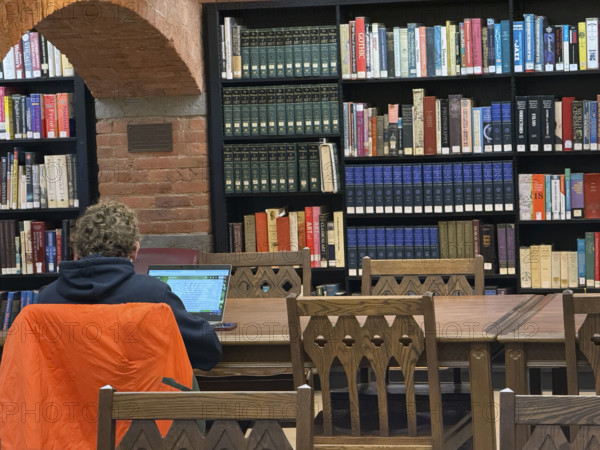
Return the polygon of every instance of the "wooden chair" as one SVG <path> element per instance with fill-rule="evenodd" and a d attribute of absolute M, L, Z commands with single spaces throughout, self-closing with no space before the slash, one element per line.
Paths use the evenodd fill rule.
<path fill-rule="evenodd" d="M 269 448 L 274 449 L 292 449 L 279 424 L 278 419 L 296 422 L 296 435 L 295 448 L 299 450 L 309 450 L 313 448 L 313 390 L 305 384 L 295 391 L 247 392 L 157 392 L 150 393 L 130 392 L 117 392 L 110 386 L 100 388 L 97 450 L 115 450 L 115 425 L 118 420 L 132 420 L 131 426 L 116 448 L 120 450 L 149 450 L 169 448 L 254 450 Z M 173 419 L 172 424 L 163 438 L 154 420 Z M 203 434 L 194 419 L 207 419 L 215 420 L 207 432 Z M 251 431 L 246 438 L 237 420 L 254 420 Z"/>
<path fill-rule="evenodd" d="M 435 316 L 432 294 L 428 292 L 421 296 L 389 296 L 287 297 L 287 304 L 294 383 L 297 387 L 305 382 L 304 355 L 308 356 L 316 368 L 320 379 L 323 409 L 322 432 L 315 433 L 315 445 L 328 445 L 332 448 L 355 448 L 367 445 L 377 445 L 381 448 L 456 448 L 472 436 L 470 415 L 457 421 L 456 427 L 444 434 L 444 422 L 439 381 Z M 343 417 L 333 406 L 330 372 L 335 365 L 341 365 L 346 375 L 348 387 L 348 410 L 342 411 Z M 375 388 L 378 395 L 367 398 L 378 403 L 372 409 L 359 407 L 365 398 L 360 395 L 364 387 L 357 383 L 357 374 L 364 359 L 375 374 Z M 417 402 L 414 375 L 415 368 L 425 349 L 429 393 L 424 410 Z M 404 378 L 402 395 L 388 397 L 387 370 L 390 365 L 401 366 Z M 423 436 L 422 421 L 424 417 L 433 419 L 427 420 L 428 434 Z M 424 316 L 424 328 L 415 320 L 414 315 Z M 392 324 L 383 316 L 394 316 Z M 329 319 L 337 315 L 335 324 Z"/>
<path fill-rule="evenodd" d="M 310 251 L 307 247 L 300 251 L 237 253 L 199 253 L 200 263 L 215 264 L 232 264 L 232 270 L 228 296 L 242 298 L 278 298 L 285 297 L 290 294 L 298 294 L 302 292 L 308 295 L 311 291 L 311 281 Z M 300 266 L 302 277 L 298 275 L 294 266 Z"/>
<path fill-rule="evenodd" d="M 147 274 L 149 265 L 158 264 L 176 265 L 179 264 L 198 264 L 198 251 L 194 249 L 180 248 L 140 248 L 136 258 L 133 262 L 135 272 L 139 274 Z"/>
<path fill-rule="evenodd" d="M 484 295 L 484 278 L 483 257 L 479 255 L 472 259 L 413 260 L 373 260 L 369 257 L 364 257 L 362 261 L 362 276 L 361 291 L 362 295 L 405 295 L 410 294 L 421 295 L 425 292 L 429 291 L 441 296 L 454 295 L 473 295 L 473 289 L 465 275 L 474 275 L 474 294 L 479 295 Z M 426 276 L 426 280 L 422 284 L 418 276 Z M 443 280 L 442 275 L 450 276 L 447 282 Z M 377 283 L 373 286 L 373 277 L 378 277 Z M 400 284 L 395 278 L 402 277 Z"/>
<path fill-rule="evenodd" d="M 518 450 L 523 449 L 559 449 L 563 450 L 597 449 L 600 441 L 600 397 L 595 396 L 529 395 L 515 395 L 513 391 L 507 388 L 500 392 L 500 449 Z M 518 445 L 516 429 L 517 425 L 535 426 L 531 435 L 525 445 Z M 579 431 L 569 441 L 560 427 L 566 425 L 578 425 Z"/>

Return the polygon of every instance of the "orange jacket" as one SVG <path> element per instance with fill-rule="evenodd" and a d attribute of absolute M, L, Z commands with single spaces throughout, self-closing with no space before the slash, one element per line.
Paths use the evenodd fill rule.
<path fill-rule="evenodd" d="M 37 304 L 28 306 L 18 315 L 10 329 L 5 343 L 0 368 L 0 436 L 2 449 L 84 450 L 96 448 L 97 430 L 97 406 L 99 387 L 109 384 L 119 391 L 155 391 L 176 390 L 162 383 L 162 377 L 169 377 L 191 389 L 193 373 L 182 338 L 170 307 L 165 304 L 141 303 L 128 303 L 116 305 L 93 305 Z M 128 425 L 124 423 L 117 428 L 117 443 L 121 439 Z"/>

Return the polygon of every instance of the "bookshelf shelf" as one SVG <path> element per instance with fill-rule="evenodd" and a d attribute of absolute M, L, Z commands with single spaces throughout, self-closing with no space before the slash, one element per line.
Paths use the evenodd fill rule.
<path fill-rule="evenodd" d="M 338 82 L 339 77 L 328 76 L 328 77 L 321 76 L 319 77 L 305 77 L 283 78 L 282 77 L 238 79 L 230 80 L 222 80 L 223 87 L 250 86 L 267 86 L 277 84 L 315 84 L 327 82 Z"/>
<path fill-rule="evenodd" d="M 510 80 L 512 74 L 508 73 L 506 74 L 491 74 L 471 75 L 449 76 L 407 77 L 388 78 L 366 79 L 344 79 L 341 81 L 342 85 L 380 84 L 385 85 L 392 83 L 394 84 L 399 83 L 413 83 L 450 82 L 481 81 L 487 82 L 491 79 L 502 80 Z"/>
<path fill-rule="evenodd" d="M 339 139 L 340 135 L 338 134 L 322 134 L 300 135 L 276 135 L 254 136 L 245 136 L 223 137 L 223 143 L 242 143 L 275 142 L 288 142 L 317 141 L 324 138 L 330 140 Z"/>
<path fill-rule="evenodd" d="M 444 220 L 454 217 L 486 217 L 490 216 L 509 217 L 514 217 L 516 212 L 512 211 L 513 212 L 474 212 L 452 213 L 430 213 L 416 214 L 382 213 L 356 214 L 347 214 L 348 219 L 354 218 L 359 219 L 371 219 L 375 220 L 393 218 L 411 219 L 426 218 L 434 218 Z"/>
<path fill-rule="evenodd" d="M 70 143 L 74 143 L 78 142 L 77 137 L 70 137 L 68 138 L 54 138 L 32 139 L 25 139 L 3 140 L 0 141 L 0 145 L 11 146 L 15 146 L 28 145 L 26 146 L 35 145 L 61 144 Z M 0 82 L 0 85 L 4 84 Z"/>
<path fill-rule="evenodd" d="M 560 226 L 583 225 L 589 225 L 600 224 L 600 219 L 587 219 L 583 219 L 561 220 L 550 220 L 528 221 L 519 221 L 520 226 L 530 226 L 541 227 L 549 225 L 552 226 Z"/>
<path fill-rule="evenodd" d="M 41 217 L 47 220 L 55 220 L 63 218 L 76 218 L 80 213 L 80 208 L 54 208 L 44 209 L 38 208 L 36 209 L 28 209 L 6 210 L 0 210 L 0 219 L 10 218 L 18 216 L 20 220 L 26 220 L 37 219 Z"/>
<path fill-rule="evenodd" d="M 574 292 L 583 293 L 600 293 L 600 288 L 566 288 L 544 289 L 537 289 L 521 288 L 519 293 L 528 294 L 542 294 L 561 293 L 565 290 L 568 289 Z"/>
<path fill-rule="evenodd" d="M 416 162 L 421 163 L 434 162 L 440 162 L 465 161 L 485 159 L 504 160 L 509 160 L 514 158 L 514 152 L 498 152 L 496 153 L 479 153 L 467 154 L 463 153 L 447 154 L 420 156 L 409 155 L 389 156 L 346 157 L 343 158 L 344 164 L 385 163 L 393 163 Z"/>
<path fill-rule="evenodd" d="M 333 193 L 313 192 L 271 192 L 269 193 L 254 193 L 226 194 L 225 197 L 231 199 L 241 198 L 244 199 L 258 197 L 313 197 L 334 196 L 338 197 L 344 195 L 344 192 Z"/>

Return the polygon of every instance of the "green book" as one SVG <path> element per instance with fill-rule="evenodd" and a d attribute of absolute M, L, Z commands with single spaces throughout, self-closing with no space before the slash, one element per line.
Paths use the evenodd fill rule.
<path fill-rule="evenodd" d="M 294 75 L 294 52 L 293 33 L 293 29 L 288 27 L 283 29 L 283 35 L 284 57 L 284 76 L 291 79 Z"/>
<path fill-rule="evenodd" d="M 258 135 L 265 136 L 269 134 L 268 125 L 268 119 L 267 96 L 267 87 L 260 87 L 256 89 L 256 94 L 258 113 Z"/>
<path fill-rule="evenodd" d="M 329 87 L 328 99 L 330 108 L 331 126 L 331 133 L 340 133 L 339 122 L 339 97 L 338 86 L 335 84 L 330 84 Z"/>
<path fill-rule="evenodd" d="M 287 101 L 286 90 L 284 86 L 277 86 L 272 89 L 275 89 L 276 103 L 276 119 L 277 135 L 287 135 Z"/>
<path fill-rule="evenodd" d="M 310 192 L 321 192 L 320 166 L 319 149 L 319 143 L 315 142 L 316 143 L 308 143 L 308 155 L 309 177 L 309 188 Z"/>
<path fill-rule="evenodd" d="M 245 144 L 240 147 L 241 159 L 241 165 L 242 187 L 242 193 L 248 193 L 252 192 L 251 183 L 251 171 L 250 154 L 250 150 L 247 144 Z"/>
<path fill-rule="evenodd" d="M 224 172 L 225 194 L 231 194 L 235 192 L 234 187 L 234 178 L 233 155 L 233 150 L 231 145 L 223 145 L 223 168 Z"/>
<path fill-rule="evenodd" d="M 296 143 L 286 143 L 287 166 L 287 170 L 288 192 L 298 192 L 298 162 L 297 147 Z"/>
<path fill-rule="evenodd" d="M 267 135 L 277 135 L 277 111 L 276 92 L 276 88 L 273 86 L 267 86 L 265 89 L 265 101 L 267 113 Z"/>
<path fill-rule="evenodd" d="M 329 59 L 330 55 L 329 46 L 329 26 L 319 26 L 318 29 L 319 36 L 320 56 L 320 76 L 330 76 L 330 64 Z"/>
<path fill-rule="evenodd" d="M 313 134 L 314 132 L 312 116 L 313 116 L 312 99 L 312 86 L 308 85 L 304 85 L 302 88 L 302 98 L 304 121 L 304 134 Z"/>
<path fill-rule="evenodd" d="M 287 144 L 281 143 L 277 145 L 278 172 L 278 188 L 279 192 L 288 192 L 288 184 L 287 161 Z"/>
<path fill-rule="evenodd" d="M 270 192 L 269 157 L 268 149 L 266 144 L 258 144 L 259 175 L 260 192 Z"/>
<path fill-rule="evenodd" d="M 259 62 L 258 66 L 259 74 L 259 78 L 268 78 L 268 53 L 267 49 L 268 41 L 268 29 L 258 29 L 258 52 Z"/>
<path fill-rule="evenodd" d="M 309 27 L 310 35 L 311 59 L 311 75 L 316 77 L 321 75 L 321 59 L 320 40 L 319 27 L 315 26 Z"/>
<path fill-rule="evenodd" d="M 285 77 L 285 47 L 284 28 L 275 28 L 276 40 L 276 77 L 281 78 Z"/>
<path fill-rule="evenodd" d="M 449 259 L 448 234 L 448 221 L 439 221 L 438 226 L 439 240 L 440 256 L 441 259 Z"/>
<path fill-rule="evenodd" d="M 335 26 L 330 26 L 328 31 L 329 37 L 329 76 L 338 76 L 338 71 L 338 35 L 337 30 Z"/>
<path fill-rule="evenodd" d="M 234 193 L 242 193 L 242 154 L 241 149 L 239 145 L 234 145 L 232 150 L 233 154 L 233 175 Z"/>
<path fill-rule="evenodd" d="M 278 159 L 277 144 L 267 144 L 269 164 L 269 192 L 279 192 L 278 178 L 279 174 Z"/>
<path fill-rule="evenodd" d="M 595 268 L 594 257 L 595 253 L 594 248 L 594 232 L 585 232 L 585 255 L 586 287 L 595 287 Z"/>
<path fill-rule="evenodd" d="M 258 29 L 250 29 L 249 32 L 249 45 L 250 67 L 250 78 L 255 79 L 260 78 L 259 69 L 259 56 L 258 33 Z"/>
<path fill-rule="evenodd" d="M 250 123 L 250 92 L 251 88 L 243 87 L 239 88 L 240 96 L 240 106 L 241 110 L 240 114 L 241 120 L 241 136 L 251 136 Z"/>
<path fill-rule="evenodd" d="M 321 100 L 320 87 L 317 85 L 311 85 L 310 106 L 312 110 L 313 134 L 318 134 L 322 133 L 322 111 Z"/>
<path fill-rule="evenodd" d="M 302 58 L 302 77 L 310 77 L 312 74 L 312 63 L 311 40 L 311 27 L 306 26 L 301 28 L 301 36 Z"/>
<path fill-rule="evenodd" d="M 233 136 L 242 136 L 242 115 L 241 100 L 242 94 L 240 88 L 231 88 L 230 90 L 232 109 L 232 126 Z"/>
<path fill-rule="evenodd" d="M 319 100 L 321 105 L 322 131 L 322 133 L 327 134 L 332 134 L 331 112 L 329 98 L 329 90 L 328 85 L 324 85 L 319 85 L 320 91 L 320 96 Z"/>
<path fill-rule="evenodd" d="M 232 94 L 232 90 L 229 88 L 223 88 L 223 128 L 224 136 L 233 136 L 233 107 L 232 100 L 233 102 Z"/>
<path fill-rule="evenodd" d="M 250 30 L 243 29 L 241 30 L 240 41 L 241 48 L 240 50 L 241 54 L 242 68 L 242 79 L 248 79 L 251 77 L 250 72 Z"/>
<path fill-rule="evenodd" d="M 308 156 L 309 152 L 308 147 L 308 143 L 302 142 L 297 144 L 298 170 L 298 176 L 299 192 L 306 192 L 310 191 L 309 184 L 310 177 L 309 176 L 309 160 Z"/>
<path fill-rule="evenodd" d="M 293 58 L 293 77 L 303 77 L 303 63 L 302 40 L 302 29 L 299 27 L 292 27 L 292 36 Z"/>
<path fill-rule="evenodd" d="M 260 192 L 260 163 L 259 144 L 249 144 L 250 164 L 250 169 L 251 189 L 252 193 L 256 193 Z"/>
<path fill-rule="evenodd" d="M 277 48 L 276 32 L 274 28 L 268 28 L 267 31 L 267 78 L 273 78 L 277 77 L 276 72 Z"/>
<path fill-rule="evenodd" d="M 303 86 L 296 86 L 293 88 L 294 94 L 294 101 L 295 121 L 294 134 L 304 134 L 304 105 Z"/>
<path fill-rule="evenodd" d="M 286 103 L 286 134 L 291 135 L 295 135 L 295 100 L 293 86 L 287 86 L 289 87 L 284 87 Z"/>
<path fill-rule="evenodd" d="M 249 88 L 248 91 L 249 110 L 250 120 L 250 134 L 253 136 L 259 136 L 259 101 L 260 103 L 259 88 Z"/>

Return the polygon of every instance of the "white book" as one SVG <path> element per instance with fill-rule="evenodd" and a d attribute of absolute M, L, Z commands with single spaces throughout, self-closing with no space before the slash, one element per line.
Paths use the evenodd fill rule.
<path fill-rule="evenodd" d="M 416 77 L 421 77 L 421 63 L 420 59 L 421 55 L 420 48 L 420 34 L 419 27 L 418 26 L 414 28 L 415 40 L 415 50 L 416 72 Z"/>
<path fill-rule="evenodd" d="M 223 63 L 226 57 L 225 34 L 225 27 L 223 24 L 219 25 L 219 41 L 221 54 L 220 55 L 220 59 L 222 67 L 221 68 L 221 78 L 225 80 L 227 75 L 226 71 L 226 67 Z"/>
<path fill-rule="evenodd" d="M 47 45 L 48 62 L 49 76 L 51 78 L 56 77 L 55 55 L 54 46 L 50 41 L 46 41 Z"/>
<path fill-rule="evenodd" d="M 400 73 L 401 77 L 405 78 L 409 76 L 408 57 L 408 28 L 400 28 L 399 32 L 400 36 Z"/>
<path fill-rule="evenodd" d="M 45 172 L 46 176 L 47 208 L 54 208 L 58 207 L 57 205 L 56 190 L 57 168 L 54 155 L 44 155 Z"/>
<path fill-rule="evenodd" d="M 566 220 L 566 194 L 565 192 L 566 188 L 565 183 L 565 179 L 564 175 L 560 175 L 559 178 L 559 204 L 560 220 Z"/>
<path fill-rule="evenodd" d="M 290 211 L 288 214 L 289 218 L 290 236 L 290 251 L 299 251 L 298 230 L 298 211 Z"/>
<path fill-rule="evenodd" d="M 237 24 L 234 17 L 224 17 L 224 31 L 225 53 L 225 65 L 226 79 L 233 79 L 232 57 L 233 39 L 233 27 Z"/>
<path fill-rule="evenodd" d="M 598 56 L 598 17 L 593 18 L 586 18 L 586 38 L 587 60 L 587 69 L 599 69 Z"/>
<path fill-rule="evenodd" d="M 563 151 L 562 136 L 562 101 L 559 100 L 554 102 L 555 110 L 555 136 L 559 138 L 555 143 L 554 148 L 555 151 Z"/>
<path fill-rule="evenodd" d="M 578 258 L 577 251 L 568 251 L 568 288 L 578 288 Z"/>
<path fill-rule="evenodd" d="M 518 174 L 519 203 L 519 216 L 520 220 L 532 220 L 533 209 L 532 200 L 532 174 Z"/>
<path fill-rule="evenodd" d="M 394 61 L 394 73 L 396 78 L 400 77 L 402 76 L 401 63 L 401 58 L 400 31 L 400 27 L 393 27 L 393 41 L 394 49 L 393 47 Z"/>
<path fill-rule="evenodd" d="M 539 245 L 539 252 L 541 276 L 541 289 L 550 289 L 552 285 L 552 246 L 547 244 Z"/>
<path fill-rule="evenodd" d="M 371 26 L 371 41 L 370 39 L 371 47 L 371 70 L 372 78 L 381 78 L 380 65 L 380 57 L 379 34 L 379 24 L 374 22 Z"/>
<path fill-rule="evenodd" d="M 520 265 L 520 280 L 521 288 L 531 288 L 532 286 L 531 272 L 530 255 L 530 247 L 520 247 L 519 251 Z"/>
<path fill-rule="evenodd" d="M 551 276 L 552 274 L 551 283 L 551 288 L 555 289 L 559 289 L 561 284 L 561 252 L 553 251 L 551 253 Z"/>
<path fill-rule="evenodd" d="M 448 76 L 448 48 L 447 31 L 446 26 L 441 26 L 441 76 Z"/>
<path fill-rule="evenodd" d="M 569 272 L 568 251 L 562 251 L 557 253 L 561 254 L 560 255 L 560 284 L 559 288 L 568 288 L 568 276 Z"/>
<path fill-rule="evenodd" d="M 551 178 L 551 220 L 560 220 L 560 180 L 558 175 L 552 175 Z"/>
<path fill-rule="evenodd" d="M 480 126 L 481 122 L 481 108 L 472 108 L 472 147 L 474 153 L 483 153 L 482 131 Z"/>
<path fill-rule="evenodd" d="M 350 47 L 349 24 L 340 24 L 339 28 L 340 38 L 340 55 L 341 65 L 342 79 L 350 79 L 351 77 Z"/>
<path fill-rule="evenodd" d="M 570 48 L 569 41 L 569 26 L 567 25 L 563 27 L 563 53 L 564 71 L 570 71 L 570 65 L 569 63 L 570 57 L 569 46 Z M 565 36 L 565 32 L 566 30 L 566 34 Z M 565 41 L 565 37 L 566 35 L 566 39 Z"/>
<path fill-rule="evenodd" d="M 55 76 L 58 77 L 62 77 L 63 75 L 62 60 L 62 55 L 59 49 L 55 47 L 54 48 L 54 56 Z"/>
<path fill-rule="evenodd" d="M 4 79 L 16 79 L 15 60 L 14 51 L 14 47 L 11 47 L 3 60 Z"/>

